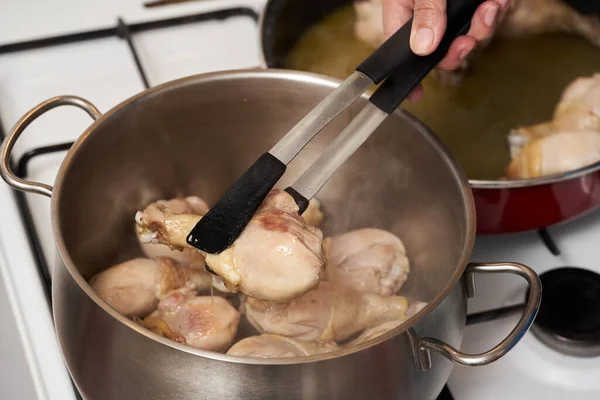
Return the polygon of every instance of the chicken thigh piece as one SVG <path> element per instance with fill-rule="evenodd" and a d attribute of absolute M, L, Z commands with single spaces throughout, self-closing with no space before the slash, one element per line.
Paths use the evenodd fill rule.
<path fill-rule="evenodd" d="M 385 322 L 372 328 L 365 329 L 358 337 L 346 343 L 344 347 L 354 347 L 384 334 L 388 332 L 401 325 L 406 319 L 402 320 L 398 320 Z"/>
<path fill-rule="evenodd" d="M 141 246 L 148 256 L 152 258 L 158 254 L 163 254 L 168 250 L 173 252 L 171 257 L 182 263 L 191 264 L 190 266 L 204 268 L 204 256 L 195 249 L 188 247 L 185 241 L 188 234 L 200 219 L 209 209 L 206 203 L 198 197 L 192 196 L 183 199 L 160 200 L 151 204 L 145 209 L 136 213 L 136 230 Z"/>
<path fill-rule="evenodd" d="M 580 131 L 578 132 L 564 132 L 538 138 L 526 145 L 511 162 L 507 169 L 507 178 L 512 179 L 526 179 L 568 172 L 593 164 L 600 161 L 600 132 Z"/>
<path fill-rule="evenodd" d="M 261 334 L 263 335 L 249 337 L 242 340 L 233 345 L 227 353 L 229 355 L 260 358 L 291 358 L 315 355 L 334 351 L 339 348 L 335 343 L 309 342 L 272 334 Z"/>
<path fill-rule="evenodd" d="M 338 285 L 361 292 L 370 293 L 386 296 L 394 294 L 398 291 L 407 279 L 410 268 L 404 245 L 398 237 L 388 231 L 372 228 L 365 228 L 352 231 L 324 240 L 324 246 L 326 258 L 326 266 L 328 279 Z"/>
<path fill-rule="evenodd" d="M 510 132 L 508 138 L 512 159 L 516 156 L 526 144 L 538 138 L 567 131 L 600 131 L 600 72 L 591 76 L 577 78 L 566 87 L 554 111 L 552 120 L 531 126 L 517 128 Z"/>
<path fill-rule="evenodd" d="M 410 304 L 405 314 L 405 318 L 391 321 L 385 322 L 372 328 L 365 329 L 358 337 L 346 343 L 344 347 L 353 347 L 368 341 L 384 334 L 391 330 L 392 330 L 399 326 L 418 312 L 428 304 L 424 302 L 416 301 Z"/>
<path fill-rule="evenodd" d="M 207 287 L 210 283 L 210 278 L 206 272 L 194 270 L 176 265 L 170 258 L 159 258 L 154 260 L 138 258 L 111 267 L 94 276 L 90 281 L 90 285 L 96 293 L 122 315 L 129 317 L 143 317 L 155 310 L 160 299 L 170 291 L 187 286 L 192 288 Z"/>
<path fill-rule="evenodd" d="M 270 193 L 244 230 L 231 247 L 217 255 L 208 254 L 205 259 L 209 267 L 222 278 L 229 289 L 242 292 L 253 298 L 277 302 L 285 302 L 300 296 L 315 287 L 320 281 L 323 275 L 324 259 L 322 252 L 322 231 L 308 225 L 298 213 L 298 207 L 292 197 L 285 191 L 274 189 Z"/>
<path fill-rule="evenodd" d="M 195 292 L 187 288 L 172 291 L 158 303 L 158 309 L 143 320 L 141 325 L 155 333 L 166 337 L 170 339 L 199 349 L 218 352 L 224 352 L 229 348 L 236 335 L 241 314 L 225 299 L 217 296 L 197 296 Z"/>
<path fill-rule="evenodd" d="M 160 200 L 151 204 L 145 209 L 136 213 L 136 231 L 139 242 L 146 255 L 152 258 L 161 257 L 167 257 L 176 261 L 181 265 L 196 270 L 200 273 L 206 273 L 205 255 L 198 250 L 187 245 L 184 239 L 193 227 L 208 210 L 207 204 L 198 197 L 193 196 L 182 199 Z M 213 288 L 225 293 L 230 292 L 226 287 L 220 277 L 214 276 L 206 282 L 210 282 L 206 287 L 198 290 L 209 289 L 211 283 Z"/>
<path fill-rule="evenodd" d="M 415 315 L 423 309 L 428 303 L 426 302 L 418 301 L 414 301 L 410 303 L 408 308 L 406 312 L 406 318 L 410 318 Z"/>
<path fill-rule="evenodd" d="M 298 213 L 299 209 L 293 199 L 287 192 L 273 188 L 244 230 L 231 247 L 218 254 L 206 254 L 206 263 L 213 272 L 221 277 L 229 290 L 242 292 L 253 298 L 277 302 L 284 302 L 300 296 L 315 287 L 320 281 L 323 275 L 324 259 L 322 252 L 322 232 L 318 229 L 308 225 Z M 152 241 L 170 245 L 176 248 L 189 247 L 184 239 L 201 216 L 192 214 L 168 214 L 155 212 L 147 213 L 148 209 L 136 217 L 140 234 Z"/>
<path fill-rule="evenodd" d="M 301 340 L 327 342 L 331 341 L 340 342 L 363 330 L 388 321 L 405 319 L 405 313 L 408 306 L 406 298 L 399 296 L 388 296 L 384 297 L 374 294 L 353 292 L 346 289 L 337 287 L 331 283 L 324 281 L 317 288 L 286 304 L 278 303 L 272 303 L 245 297 L 242 308 L 250 322 L 259 332 L 277 334 Z"/>

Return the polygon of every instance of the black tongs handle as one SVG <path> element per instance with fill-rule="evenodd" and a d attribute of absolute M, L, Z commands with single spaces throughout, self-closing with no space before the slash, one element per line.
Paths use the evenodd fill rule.
<path fill-rule="evenodd" d="M 381 46 L 355 69 L 370 77 L 376 84 L 387 78 L 371 97 L 370 101 L 380 109 L 388 114 L 393 112 L 430 71 L 442 60 L 447 53 L 452 42 L 459 36 L 467 32 L 476 9 L 485 0 L 447 0 L 447 25 L 445 33 L 439 45 L 432 54 L 425 56 L 417 56 L 410 48 L 410 33 L 412 26 L 412 18 Z"/>

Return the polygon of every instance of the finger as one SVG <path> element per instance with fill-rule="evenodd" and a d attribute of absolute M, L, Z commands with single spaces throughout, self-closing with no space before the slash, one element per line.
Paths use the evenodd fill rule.
<path fill-rule="evenodd" d="M 442 61 L 438 64 L 438 68 L 446 70 L 453 70 L 458 69 L 465 57 L 472 51 L 476 44 L 476 40 L 472 37 L 466 36 L 460 36 L 452 43 L 450 47 L 448 52 Z"/>
<path fill-rule="evenodd" d="M 411 18 L 413 13 L 412 11 L 414 4 L 414 0 L 383 0 L 383 21 L 384 35 L 386 39 L 388 38 L 407 22 Z"/>
<path fill-rule="evenodd" d="M 503 9 L 498 2 L 507 0 L 495 0 L 493 1 L 487 1 L 481 4 L 477 9 L 473 17 L 471 25 L 467 35 L 473 37 L 476 41 L 481 41 L 489 38 L 492 34 Z"/>
<path fill-rule="evenodd" d="M 408 100 L 412 102 L 416 102 L 420 101 L 423 95 L 423 88 L 421 84 L 419 84 L 407 97 Z"/>
<path fill-rule="evenodd" d="M 415 0 L 413 25 L 411 32 L 410 44 L 413 52 L 419 55 L 427 55 L 433 52 L 440 42 L 446 27 L 446 0 Z"/>
<path fill-rule="evenodd" d="M 498 22 L 501 22 L 506 15 L 508 11 L 511 7 L 511 3 L 514 7 L 518 2 L 518 0 L 494 0 L 500 7 L 500 17 L 498 18 Z"/>

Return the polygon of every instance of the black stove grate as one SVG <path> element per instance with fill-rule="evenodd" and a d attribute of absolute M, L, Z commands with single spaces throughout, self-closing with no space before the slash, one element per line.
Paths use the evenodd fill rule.
<path fill-rule="evenodd" d="M 58 36 L 4 45 L 0 45 L 0 55 L 15 52 L 42 48 L 115 36 L 126 41 L 141 79 L 146 89 L 150 88 L 150 84 L 134 44 L 133 34 L 146 31 L 208 21 L 223 20 L 234 17 L 245 16 L 258 22 L 258 14 L 250 8 L 239 7 L 210 12 L 200 13 L 187 16 L 135 24 L 127 24 L 122 18 L 118 18 L 116 27 Z M 24 192 L 13 190 L 20 214 L 24 224 L 28 241 L 33 253 L 37 270 L 42 281 L 46 298 L 50 311 L 52 307 L 51 288 L 51 270 L 46 260 L 42 247 L 39 235 L 35 227 L 32 214 Z M 17 176 L 23 179 L 27 177 L 29 164 L 31 160 L 43 155 L 66 151 L 71 147 L 73 142 L 35 148 L 25 153 L 18 161 L 11 160 L 11 166 Z M 0 142 L 4 139 L 5 135 L 0 118 Z M 73 383 L 74 390 L 78 400 L 82 400 L 82 396 Z"/>
<path fill-rule="evenodd" d="M 57 36 L 9 44 L 0 45 L 0 55 L 22 51 L 51 47 L 109 37 L 117 37 L 126 41 L 141 79 L 146 89 L 150 88 L 150 84 L 134 44 L 133 35 L 140 32 L 195 23 L 218 20 L 225 20 L 229 18 L 243 16 L 248 17 L 257 22 L 259 17 L 255 10 L 243 7 L 238 7 L 221 10 L 134 24 L 127 24 L 122 18 L 118 18 L 116 27 Z M 51 308 L 51 270 L 44 255 L 39 236 L 34 224 L 31 210 L 26 199 L 25 193 L 14 190 L 15 195 L 20 215 L 24 222 L 29 243 L 33 251 L 37 269 L 44 285 L 45 294 Z M 17 176 L 23 179 L 27 176 L 29 162 L 36 157 L 68 150 L 74 142 L 35 148 L 24 154 L 15 165 L 15 160 L 12 160 L 14 170 Z M 0 118 L 0 141 L 5 137 Z"/>
<path fill-rule="evenodd" d="M 122 18 L 118 18 L 117 23 L 115 27 L 57 36 L 9 44 L 0 45 L 0 55 L 9 53 L 55 46 L 109 37 L 117 37 L 126 41 L 145 89 L 152 87 L 146 73 L 135 46 L 133 38 L 135 33 L 187 24 L 218 20 L 225 20 L 229 18 L 243 16 L 248 17 L 258 22 L 258 15 L 255 10 L 244 7 L 237 7 L 221 10 L 134 24 L 127 24 Z M 42 280 L 49 307 L 51 308 L 51 270 L 46 260 L 41 243 L 25 193 L 13 189 L 21 218 L 24 223 L 29 244 L 32 249 L 38 272 Z M 45 155 L 68 151 L 74 142 L 70 142 L 36 148 L 27 152 L 16 162 L 12 160 L 13 167 L 17 176 L 24 179 L 28 174 L 28 165 L 33 159 Z M 519 312 L 524 308 L 522 304 L 474 314 L 467 316 L 467 324 L 472 324 L 489 321 Z M 543 229 L 538 232 L 541 239 L 552 254 L 559 255 L 560 251 L 547 231 Z M 453 396 L 446 385 L 437 400 L 453 400 Z M 0 118 L 0 142 L 5 137 Z M 78 399 L 82 398 L 75 388 Z"/>

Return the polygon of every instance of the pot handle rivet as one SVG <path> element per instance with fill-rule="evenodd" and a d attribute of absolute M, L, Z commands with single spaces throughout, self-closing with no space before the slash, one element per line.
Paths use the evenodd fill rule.
<path fill-rule="evenodd" d="M 46 112 L 58 106 L 69 105 L 77 107 L 85 111 L 96 121 L 102 115 L 98 109 L 88 101 L 82 98 L 74 96 L 63 95 L 54 97 L 43 102 L 32 109 L 19 120 L 12 129 L 8 136 L 2 143 L 0 147 L 0 175 L 9 185 L 18 190 L 45 195 L 50 198 L 52 194 L 52 186 L 46 184 L 25 180 L 18 177 L 13 173 L 10 167 L 10 158 L 12 150 L 16 142 L 24 130 L 37 118 Z"/>
<path fill-rule="evenodd" d="M 500 358 L 513 348 L 530 328 L 537 314 L 541 302 L 542 288 L 539 276 L 530 268 L 522 264 L 509 262 L 501 263 L 470 263 L 466 268 L 464 277 L 467 296 L 472 298 L 475 294 L 475 284 L 474 275 L 478 273 L 490 274 L 497 273 L 505 273 L 517 275 L 523 277 L 529 285 L 529 294 L 523 314 L 515 327 L 504 340 L 490 350 L 479 354 L 466 354 L 437 339 L 428 337 L 419 339 L 415 344 L 418 356 L 414 358 L 418 368 L 427 371 L 431 366 L 430 350 L 436 351 L 454 363 L 466 366 L 477 366 L 486 365 Z"/>

